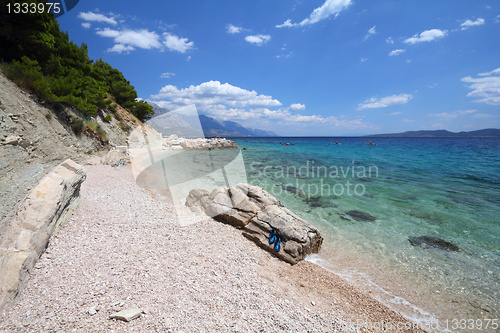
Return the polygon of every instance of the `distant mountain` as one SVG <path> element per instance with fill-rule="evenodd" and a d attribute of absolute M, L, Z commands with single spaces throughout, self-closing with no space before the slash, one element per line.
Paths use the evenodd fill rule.
<path fill-rule="evenodd" d="M 221 136 L 226 137 L 279 137 L 276 133 L 269 131 L 244 127 L 238 123 L 233 121 L 221 121 L 205 115 L 200 115 L 199 120 L 205 137 Z M 165 134 L 177 133 L 180 136 L 190 137 L 192 133 L 185 128 L 196 127 L 197 121 L 188 116 L 180 115 L 176 113 L 170 113 L 170 110 L 165 109 L 154 103 L 149 101 L 147 102 L 154 107 L 155 114 L 149 122 L 154 127 Z"/>
<path fill-rule="evenodd" d="M 465 131 L 459 132 L 452 132 L 445 130 L 431 130 L 413 131 L 409 131 L 400 133 L 369 135 L 366 137 L 500 137 L 500 129 L 481 129 L 483 130 L 478 130 L 466 132 Z"/>

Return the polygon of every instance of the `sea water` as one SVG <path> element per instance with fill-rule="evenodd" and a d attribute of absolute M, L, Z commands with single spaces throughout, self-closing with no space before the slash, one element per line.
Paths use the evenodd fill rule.
<path fill-rule="evenodd" d="M 415 321 L 423 323 L 439 323 L 439 331 L 481 331 L 495 331 L 493 323 L 499 320 L 500 291 L 500 138 L 281 138 L 245 138 L 235 139 L 243 152 L 248 181 L 262 187 L 278 198 L 289 208 L 320 229 L 324 239 L 322 250 L 308 259 L 351 281 L 364 291 Z M 412 246 L 408 237 L 435 236 L 461 248 L 458 252 L 426 246 Z M 367 145 L 371 139 L 376 145 Z"/>

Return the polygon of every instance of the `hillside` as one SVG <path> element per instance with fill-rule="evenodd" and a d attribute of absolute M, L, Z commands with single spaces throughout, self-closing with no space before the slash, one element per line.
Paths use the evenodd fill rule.
<path fill-rule="evenodd" d="M 483 130 L 478 130 L 466 132 L 465 131 L 459 132 L 452 132 L 445 130 L 431 130 L 413 131 L 409 131 L 401 133 L 384 134 L 370 135 L 366 137 L 500 137 L 500 129 L 481 129 Z"/>
<path fill-rule="evenodd" d="M 222 137 L 279 137 L 276 133 L 259 129 L 247 128 L 236 122 L 232 121 L 221 121 L 206 115 L 199 115 L 199 123 L 200 123 L 205 137 L 221 136 Z M 149 104 L 153 106 L 155 113 L 149 123 L 165 135 L 174 132 L 179 135 L 190 136 L 190 133 L 185 133 L 178 128 L 181 126 L 188 127 L 187 122 L 196 128 L 198 119 L 189 119 L 189 116 L 184 116 L 174 113 L 170 113 L 170 111 L 152 102 L 148 101 Z"/>
<path fill-rule="evenodd" d="M 56 165 L 69 158 L 82 164 L 90 156 L 96 154 L 101 155 L 109 149 L 110 145 L 126 145 L 128 132 L 141 123 L 118 105 L 114 115 L 109 122 L 103 120 L 112 113 L 103 110 L 91 117 L 86 117 L 81 123 L 81 128 L 71 120 L 79 119 L 83 114 L 72 108 L 58 104 L 56 108 L 46 108 L 38 97 L 22 90 L 4 76 L 0 70 L 0 218 L 0 229 L 3 220 L 11 209 L 19 202 L 40 179 Z M 119 122 L 115 117 L 121 118 Z"/>

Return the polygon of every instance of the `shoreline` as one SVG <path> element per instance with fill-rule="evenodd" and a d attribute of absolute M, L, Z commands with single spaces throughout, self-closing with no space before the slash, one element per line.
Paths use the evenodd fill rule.
<path fill-rule="evenodd" d="M 134 182 L 130 167 L 115 169 L 108 166 L 85 166 L 89 177 L 82 187 L 82 195 L 80 204 L 70 220 L 51 241 L 47 251 L 38 262 L 27 286 L 13 306 L 3 314 L 0 330 L 15 331 L 21 327 L 25 331 L 61 329 L 94 330 L 131 330 L 140 328 L 152 330 L 253 331 L 258 327 L 268 331 L 313 331 L 350 330 L 364 325 L 370 331 L 379 331 L 375 323 L 389 322 L 395 325 L 413 325 L 406 318 L 365 294 L 341 278 L 310 262 L 302 262 L 294 266 L 282 262 L 245 239 L 238 230 L 209 218 L 201 219 L 186 208 L 177 219 L 172 206 L 154 198 L 151 191 L 139 188 Z M 138 305 L 144 312 L 140 318 L 128 323 L 107 319 L 111 313 Z M 419 331 L 405 328 L 396 331 Z"/>

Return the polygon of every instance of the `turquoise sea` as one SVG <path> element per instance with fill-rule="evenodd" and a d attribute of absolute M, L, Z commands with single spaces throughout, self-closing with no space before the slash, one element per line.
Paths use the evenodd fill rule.
<path fill-rule="evenodd" d="M 499 318 L 500 305 L 500 138 L 244 138 L 234 139 L 242 149 L 249 182 L 261 186 L 281 200 L 284 204 L 320 229 L 325 240 L 320 253 L 307 259 L 351 281 L 361 289 L 407 316 L 421 323 L 438 322 L 440 331 L 479 331 L 479 322 L 487 332 L 493 328 L 485 329 L 486 321 Z M 455 244 L 460 250 L 454 251 L 425 246 L 413 246 L 408 237 L 436 237 Z M 464 319 L 475 324 L 464 330 L 459 321 Z M 371 140 L 377 145 L 366 145 Z"/>

